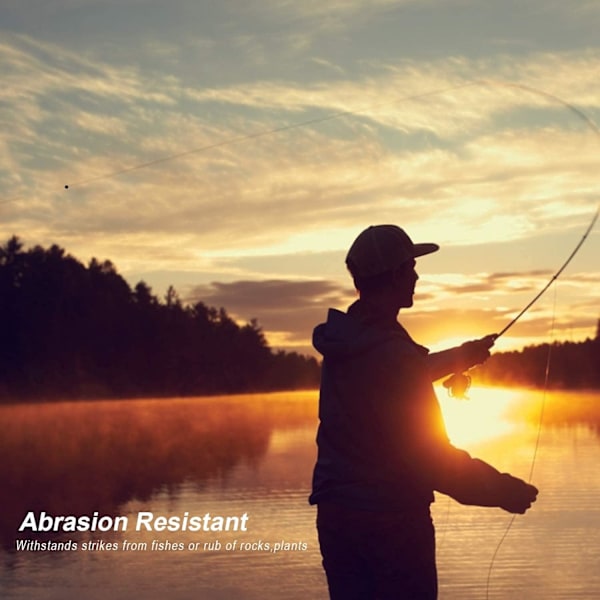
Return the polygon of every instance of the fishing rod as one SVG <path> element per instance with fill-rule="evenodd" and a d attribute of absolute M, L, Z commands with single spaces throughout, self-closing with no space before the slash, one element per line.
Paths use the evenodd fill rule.
<path fill-rule="evenodd" d="M 492 336 L 488 336 L 491 341 L 490 347 L 503 335 L 521 319 L 529 310 L 546 292 L 559 277 L 577 254 L 594 228 L 600 213 L 600 205 L 599 205 L 585 231 L 572 251 L 564 262 L 546 284 L 532 299 L 499 333 Z M 532 480 L 534 467 L 540 442 L 545 404 L 549 377 L 552 345 L 549 345 L 546 363 L 544 383 L 544 389 L 535 445 L 529 474 L 528 483 Z M 450 396 L 455 398 L 466 399 L 466 394 L 471 384 L 471 377 L 465 373 L 455 373 L 442 383 L 446 387 Z M 485 599 L 488 600 L 492 573 L 497 556 L 514 523 L 516 515 L 513 514 L 494 551 L 488 568 Z M 552 324 L 552 334 L 554 331 L 554 314 Z M 554 310 L 556 309 L 556 296 Z"/>
<path fill-rule="evenodd" d="M 496 333 L 494 342 L 508 331 L 545 293 L 550 287 L 559 277 L 575 256 L 586 240 L 593 229 L 600 213 L 600 206 L 599 206 L 585 232 L 573 250 L 564 263 L 535 297 L 519 312 L 517 316 L 510 321 L 497 335 Z"/>
<path fill-rule="evenodd" d="M 576 245 L 564 262 L 546 284 L 518 314 L 498 333 L 488 337 L 491 341 L 490 347 L 503 335 L 518 322 L 558 279 L 580 250 L 594 228 L 600 213 L 600 206 L 599 204 L 586 229 Z M 501 85 L 512 87 L 526 91 L 545 97 L 566 107 L 587 124 L 600 139 L 600 131 L 594 122 L 582 111 L 557 96 L 523 85 L 506 83 Z M 528 482 L 531 482 L 541 436 L 544 411 L 548 386 L 552 346 L 549 344 L 545 371 L 544 388 L 536 441 L 530 469 Z M 453 375 L 443 382 L 450 396 L 466 398 L 465 394 L 471 383 L 471 378 L 463 373 Z M 494 565 L 500 549 L 513 525 L 516 515 L 513 514 L 493 553 L 487 573 L 485 600 L 489 599 L 491 577 Z M 556 293 L 555 291 L 554 310 L 552 321 L 552 334 L 554 331 L 554 316 L 556 308 Z"/>
<path fill-rule="evenodd" d="M 256 131 L 176 153 L 127 167 L 82 179 L 71 184 L 65 184 L 64 188 L 68 190 L 73 187 L 83 186 L 96 181 L 112 178 L 128 173 L 187 156 L 259 138 L 326 122 L 345 117 L 366 114 L 378 107 L 414 100 L 421 100 L 472 86 L 497 87 L 517 90 L 541 97 L 564 106 L 578 117 L 600 137 L 600 131 L 592 119 L 581 110 L 556 95 L 523 84 L 485 79 L 464 81 L 452 86 L 421 93 L 405 96 L 397 100 L 362 109 L 338 111 L 327 115 L 274 128 Z M 563 264 L 534 298 L 498 333 L 488 337 L 491 341 L 490 347 L 511 328 L 516 324 L 545 293 L 560 276 L 578 252 L 595 226 L 600 210 L 600 206 L 596 211 L 588 227 L 576 246 Z M 453 375 L 443 383 L 451 396 L 463 398 L 471 383 L 470 377 L 462 372 Z"/>
<path fill-rule="evenodd" d="M 503 335 L 518 322 L 521 317 L 538 301 L 559 277 L 577 254 L 596 224 L 600 211 L 599 205 L 583 235 L 563 264 L 534 298 L 498 333 L 488 337 L 492 342 L 489 347 L 493 346 L 496 340 Z M 474 82 L 481 85 L 502 87 L 518 90 L 542 97 L 562 105 L 577 116 L 581 120 L 600 138 L 600 130 L 594 121 L 583 111 L 572 104 L 553 94 L 522 84 L 491 80 L 478 80 Z M 465 394 L 471 383 L 471 378 L 464 373 L 456 373 L 442 383 L 447 389 L 450 396 L 458 398 L 466 398 Z"/>
<path fill-rule="evenodd" d="M 588 226 L 576 245 L 565 261 L 539 292 L 533 298 L 499 333 L 488 336 L 486 337 L 491 341 L 490 348 L 502 336 L 520 320 L 546 292 L 561 275 L 577 254 L 594 228 L 600 213 L 600 205 L 599 205 Z M 460 399 L 466 399 L 466 393 L 470 387 L 471 383 L 471 377 L 465 373 L 455 373 L 448 378 L 443 382 L 443 386 L 448 390 L 448 394 L 452 397 Z"/>
<path fill-rule="evenodd" d="M 83 179 L 73 183 L 64 185 L 64 189 L 86 185 L 92 182 L 114 177 L 194 154 L 271 135 L 322 123 L 344 117 L 361 115 L 385 105 L 396 104 L 412 100 L 421 100 L 472 86 L 499 87 L 517 90 L 541 97 L 562 105 L 572 112 L 600 137 L 600 129 L 587 114 L 570 103 L 555 95 L 523 84 L 485 79 L 466 81 L 444 88 L 406 96 L 398 100 L 362 109 L 335 112 L 321 117 L 268 129 L 252 132 L 195 148 L 157 158 L 153 160 Z M 544 294 L 559 277 L 576 255 L 593 229 L 598 218 L 600 210 L 599 206 L 585 232 L 574 249 L 563 264 L 534 298 L 498 333 L 488 337 L 493 343 L 515 325 Z M 443 382 L 453 397 L 460 387 L 468 389 L 470 378 L 468 383 L 458 381 L 458 374 Z M 463 395 L 458 393 L 457 397 Z"/>
<path fill-rule="evenodd" d="M 542 289 L 524 308 L 524 309 L 497 334 L 493 342 L 512 327 L 537 301 L 550 287 L 558 278 L 578 252 L 586 240 L 596 224 L 600 211 L 600 205 L 599 205 L 589 225 L 579 241 L 571 253 L 559 269 Z M 552 350 L 552 346 L 549 343 L 546 362 L 543 393 L 542 401 L 536 439 L 529 474 L 528 482 L 532 482 L 534 467 L 539 447 L 548 386 Z M 513 525 L 517 515 L 513 514 L 493 553 L 489 566 L 486 583 L 486 592 L 485 599 L 488 600 L 489 596 L 491 577 L 493 568 L 500 549 Z M 554 327 L 556 304 L 556 291 L 555 289 L 554 310 L 552 321 L 552 335 L 554 331 Z M 595 127 L 596 133 L 599 133 Z"/>

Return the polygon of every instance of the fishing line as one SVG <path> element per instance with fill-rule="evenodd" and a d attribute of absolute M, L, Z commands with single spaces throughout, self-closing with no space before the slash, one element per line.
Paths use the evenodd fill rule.
<path fill-rule="evenodd" d="M 112 178 L 183 157 L 292 130 L 329 121 L 348 116 L 365 115 L 376 108 L 435 96 L 471 86 L 503 87 L 533 94 L 564 106 L 579 118 L 600 137 L 600 131 L 594 122 L 581 110 L 555 95 L 526 85 L 509 82 L 482 79 L 468 81 L 446 88 L 404 97 L 398 100 L 371 106 L 366 109 L 341 111 L 321 117 L 246 134 L 158 158 L 128 167 L 86 178 L 64 186 L 67 190 L 73 187 L 84 186 L 93 182 Z M 543 288 L 496 336 L 496 340 L 503 335 L 518 322 L 557 280 L 579 251 L 593 229 L 600 213 L 599 206 L 586 230 L 576 246 L 563 264 Z M 551 345 L 550 343 L 547 361 L 541 414 L 538 429 L 538 434 L 530 469 L 529 481 L 531 481 L 538 450 L 543 420 L 543 415 L 550 368 Z M 513 515 L 505 531 L 496 548 L 489 566 L 486 588 L 486 598 L 488 598 L 491 575 L 496 557 L 514 522 L 517 515 Z M 554 332 L 555 312 L 552 321 L 552 336 Z"/>
<path fill-rule="evenodd" d="M 600 205 L 599 205 L 592 219 L 578 243 L 562 265 L 546 284 L 528 304 L 497 334 L 493 335 L 494 343 L 512 327 L 537 302 L 560 276 L 579 251 L 593 229 L 600 213 Z M 466 393 L 469 389 L 471 385 L 471 377 L 465 373 L 457 372 L 444 380 L 443 385 L 447 390 L 449 396 L 454 398 L 463 399 L 468 399 Z"/>
<path fill-rule="evenodd" d="M 600 212 L 599 204 L 589 224 L 573 250 L 557 271 L 540 291 L 495 337 L 494 342 L 516 324 L 521 317 L 533 306 L 558 279 L 577 254 L 594 228 Z M 556 310 L 556 284 L 550 336 L 551 340 L 549 344 L 545 372 L 543 393 L 535 445 L 530 468 L 528 482 L 531 483 L 540 443 L 547 394 L 548 390 L 552 348 L 552 341 L 554 337 Z M 524 85 L 514 83 L 489 81 L 482 80 L 478 83 L 517 89 L 539 95 L 566 107 L 591 128 L 594 133 L 600 137 L 600 130 L 592 120 L 581 110 L 555 95 Z M 513 514 L 492 556 L 489 567 L 486 584 L 486 600 L 490 599 L 489 595 L 491 576 L 496 558 L 516 519 L 516 514 Z M 457 385 L 465 385 L 459 373 L 443 382 L 452 396 L 452 379 L 456 380 Z M 468 380 L 468 376 L 464 375 L 462 377 Z"/>
<path fill-rule="evenodd" d="M 549 386 L 549 380 L 552 351 L 555 334 L 556 306 L 557 306 L 557 291 L 558 283 L 554 287 L 554 293 L 553 312 L 551 324 L 550 339 L 548 347 L 548 351 L 545 370 L 544 387 L 537 434 L 529 475 L 528 482 L 531 483 L 532 479 L 540 441 L 547 394 Z"/>
<path fill-rule="evenodd" d="M 497 334 L 496 339 L 503 335 L 532 307 L 557 280 L 579 251 L 593 229 L 600 213 L 600 204 L 592 218 L 592 219 L 578 243 L 562 265 L 535 297 Z M 556 311 L 556 284 L 554 290 L 554 302 L 550 338 L 546 363 L 542 400 L 535 444 L 529 474 L 528 482 L 531 483 L 540 443 L 545 408 L 548 389 L 552 350 L 552 343 L 554 338 Z M 564 105 L 585 122 L 600 137 L 600 131 L 594 122 L 582 111 L 554 95 L 525 86 L 506 83 L 507 87 L 515 87 L 541 95 Z M 516 519 L 517 515 L 513 514 L 492 556 L 489 567 L 486 584 L 486 600 L 489 598 L 491 576 L 496 558 Z"/>
<path fill-rule="evenodd" d="M 540 413 L 537 429 L 536 439 L 527 482 L 531 483 L 533 478 L 533 474 L 539 448 L 548 389 L 549 385 L 549 378 L 552 352 L 555 330 L 555 324 L 557 300 L 557 284 L 554 287 L 554 297 L 550 336 L 550 341 L 548 345 L 548 350 L 545 369 L 544 383 Z M 491 576 L 496 558 L 516 519 L 516 514 L 513 514 L 505 530 L 498 543 L 492 556 L 488 570 L 486 585 L 486 600 L 489 600 L 489 595 Z M 555 282 L 554 278 L 551 282 Z"/>
<path fill-rule="evenodd" d="M 469 81 L 446 88 L 403 97 L 398 100 L 370 106 L 362 109 L 342 111 L 304 121 L 281 126 L 271 129 L 262 130 L 226 139 L 221 141 L 165 156 L 132 166 L 86 178 L 64 186 L 65 190 L 86 185 L 93 182 L 116 177 L 121 175 L 194 154 L 211 150 L 292 130 L 329 121 L 348 116 L 366 115 L 370 112 L 380 107 L 431 97 L 470 86 L 478 85 L 478 82 Z"/>
<path fill-rule="evenodd" d="M 552 94 L 526 85 L 509 82 L 482 79 L 480 80 L 471 80 L 444 88 L 403 97 L 397 100 L 383 103 L 356 110 L 339 111 L 325 116 L 264 130 L 253 132 L 230 138 L 195 148 L 157 158 L 149 161 L 82 179 L 73 183 L 64 185 L 65 190 L 86 185 L 93 182 L 108 179 L 187 156 L 280 133 L 318 124 L 348 116 L 366 115 L 378 108 L 436 96 L 468 87 L 478 86 L 489 87 L 505 87 L 527 92 L 564 105 L 600 135 L 600 131 L 593 121 L 582 111 L 571 104 Z"/>
<path fill-rule="evenodd" d="M 516 89 L 543 97 L 555 103 L 558 103 L 567 108 L 583 121 L 598 135 L 600 135 L 600 129 L 592 119 L 583 111 L 570 103 L 555 95 L 539 89 L 523 84 L 518 84 L 514 82 L 509 82 L 493 80 L 475 80 L 474 83 L 478 83 L 484 85 L 498 86 Z"/>
<path fill-rule="evenodd" d="M 562 265 L 535 297 L 495 336 L 494 342 L 508 331 L 545 293 L 559 277 L 577 254 L 593 229 L 600 213 L 600 204 L 599 204 L 586 230 L 573 250 Z M 600 129 L 587 114 L 573 105 L 557 96 L 532 87 L 516 83 L 487 80 L 481 80 L 476 83 L 516 89 L 541 96 L 547 99 L 565 106 L 587 125 L 600 139 Z M 464 373 L 455 373 L 446 379 L 443 384 L 450 396 L 462 399 L 466 398 L 466 394 L 471 384 L 471 378 Z"/>

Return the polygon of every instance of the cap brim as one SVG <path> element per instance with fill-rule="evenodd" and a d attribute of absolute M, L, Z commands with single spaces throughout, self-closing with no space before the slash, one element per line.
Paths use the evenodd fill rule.
<path fill-rule="evenodd" d="M 413 245 L 413 254 L 414 258 L 430 254 L 439 250 L 439 245 L 432 243 L 418 243 Z"/>

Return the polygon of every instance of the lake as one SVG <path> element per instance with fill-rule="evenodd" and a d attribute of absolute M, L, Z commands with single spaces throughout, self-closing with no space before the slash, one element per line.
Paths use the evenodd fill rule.
<path fill-rule="evenodd" d="M 315 511 L 307 502 L 315 450 L 317 395 L 315 391 L 191 399 L 166 399 L 0 406 L 0 464 L 0 595 L 4 600 L 99 599 L 242 600 L 328 598 L 314 527 Z M 451 399 L 439 393 L 451 439 L 458 446 L 510 473 L 529 479 L 541 490 L 537 504 L 524 516 L 512 517 L 499 509 L 462 506 L 439 494 L 432 508 L 437 534 L 440 600 L 461 600 L 493 598 L 570 599 L 600 597 L 600 473 L 600 393 L 552 393 L 473 387 L 468 402 Z M 17 531 L 27 512 L 57 516 L 96 515 L 103 525 L 127 520 L 127 530 L 49 532 Z M 34 550 L 36 541 L 63 544 L 58 550 Z M 139 514 L 153 513 L 141 531 L 135 530 Z"/>

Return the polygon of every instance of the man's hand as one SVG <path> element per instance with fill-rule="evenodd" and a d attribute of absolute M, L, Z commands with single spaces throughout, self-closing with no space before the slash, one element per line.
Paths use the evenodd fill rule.
<path fill-rule="evenodd" d="M 466 342 L 459 347 L 461 358 L 462 369 L 467 369 L 471 367 L 484 362 L 490 357 L 490 353 L 489 349 L 493 346 L 497 336 L 496 334 L 491 334 L 480 339 Z"/>
<path fill-rule="evenodd" d="M 506 473 L 503 473 L 500 485 L 498 503 L 501 508 L 511 513 L 523 514 L 531 507 L 532 503 L 536 501 L 538 490 L 535 486 L 531 485 L 520 479 L 514 477 Z"/>

